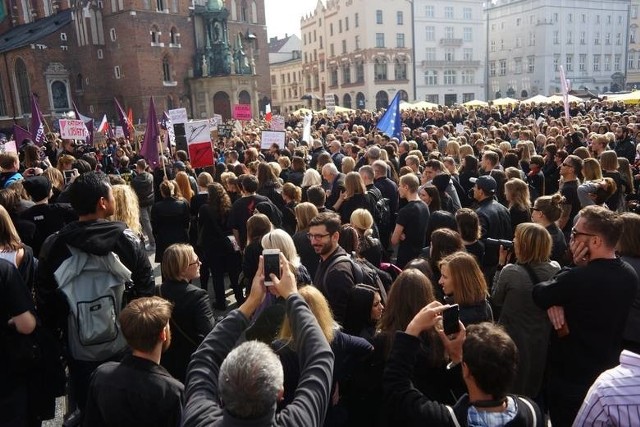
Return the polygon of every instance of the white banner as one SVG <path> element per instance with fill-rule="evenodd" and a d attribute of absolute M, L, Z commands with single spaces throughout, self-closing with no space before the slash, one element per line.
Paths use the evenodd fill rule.
<path fill-rule="evenodd" d="M 188 119 L 187 112 L 186 108 L 180 108 L 178 109 L 169 110 L 168 113 L 169 117 L 174 125 L 175 124 L 187 123 Z"/>
<path fill-rule="evenodd" d="M 85 125 L 82 120 L 59 119 L 60 137 L 63 139 L 68 139 L 83 140 L 88 137 L 88 133 Z"/>
<path fill-rule="evenodd" d="M 277 144 L 280 149 L 284 149 L 285 145 L 285 137 L 286 133 L 282 131 L 265 131 L 267 130 L 261 132 L 261 149 L 269 149 L 273 144 Z"/>

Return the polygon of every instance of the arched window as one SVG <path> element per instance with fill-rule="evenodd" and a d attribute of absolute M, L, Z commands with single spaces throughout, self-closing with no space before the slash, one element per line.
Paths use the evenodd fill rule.
<path fill-rule="evenodd" d="M 239 104 L 251 104 L 251 97 L 249 93 L 246 91 L 244 90 L 240 92 L 238 96 L 239 102 Z"/>
<path fill-rule="evenodd" d="M 389 99 L 388 95 L 386 91 L 379 91 L 376 95 L 376 109 L 387 108 L 389 104 Z"/>
<path fill-rule="evenodd" d="M 342 64 L 343 84 L 350 84 L 351 82 L 351 69 L 349 61 Z"/>
<path fill-rule="evenodd" d="M 375 81 L 386 81 L 387 79 L 387 62 L 386 58 L 382 57 L 379 57 L 375 59 L 374 69 Z"/>
<path fill-rule="evenodd" d="M 257 6 L 255 1 L 252 1 L 251 8 L 251 23 L 258 23 L 258 15 Z"/>
<path fill-rule="evenodd" d="M 76 77 L 76 91 L 83 91 L 84 87 L 84 79 L 82 74 L 80 72 Z"/>
<path fill-rule="evenodd" d="M 172 96 L 168 95 L 170 96 L 167 96 L 167 110 L 170 110 L 174 108 L 174 104 Z"/>
<path fill-rule="evenodd" d="M 163 81 L 166 82 L 172 82 L 171 72 L 171 68 L 169 58 L 165 56 L 162 61 Z"/>
<path fill-rule="evenodd" d="M 176 27 L 172 27 L 170 31 L 170 44 L 175 46 L 179 44 L 179 34 L 177 31 Z"/>
<path fill-rule="evenodd" d="M 395 80 L 407 80 L 407 66 L 406 62 L 403 61 L 405 60 L 396 59 L 394 65 L 394 74 Z"/>
<path fill-rule="evenodd" d="M 56 110 L 69 110 L 69 103 L 67 87 L 65 83 L 61 81 L 57 80 L 51 83 L 51 91 L 53 103 L 53 108 Z"/>
<path fill-rule="evenodd" d="M 18 107 L 23 114 L 27 114 L 31 113 L 30 96 L 30 88 L 27 71 L 26 67 L 22 59 L 18 58 L 15 63 L 15 76 L 14 76 L 17 89 L 17 93 L 19 106 Z"/>
<path fill-rule="evenodd" d="M 233 21 L 237 21 L 237 7 L 236 0 L 232 0 L 230 5 L 231 19 Z"/>
<path fill-rule="evenodd" d="M 245 0 L 242 0 L 241 6 L 240 21 L 244 22 L 248 22 L 248 13 L 247 4 Z"/>
<path fill-rule="evenodd" d="M 356 96 L 356 107 L 359 109 L 364 109 L 365 107 L 365 97 L 363 93 L 362 92 L 358 92 Z"/>
<path fill-rule="evenodd" d="M 345 94 L 343 97 L 343 106 L 346 108 L 352 108 L 351 104 L 352 100 L 350 95 L 349 94 Z"/>
<path fill-rule="evenodd" d="M 153 25 L 150 30 L 151 40 L 152 45 L 156 45 L 160 43 L 160 33 L 159 28 L 155 25 Z"/>
<path fill-rule="evenodd" d="M 403 101 L 408 102 L 409 97 L 407 92 L 403 90 L 400 90 L 399 92 L 400 96 L 400 100 Z"/>

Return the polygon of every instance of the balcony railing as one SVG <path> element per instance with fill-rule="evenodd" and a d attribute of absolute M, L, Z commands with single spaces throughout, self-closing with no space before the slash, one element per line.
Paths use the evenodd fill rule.
<path fill-rule="evenodd" d="M 449 67 L 460 68 L 479 68 L 482 62 L 478 60 L 454 60 L 450 61 L 444 60 L 436 60 L 432 61 L 424 60 L 422 62 L 422 67 L 427 68 L 445 68 Z"/>

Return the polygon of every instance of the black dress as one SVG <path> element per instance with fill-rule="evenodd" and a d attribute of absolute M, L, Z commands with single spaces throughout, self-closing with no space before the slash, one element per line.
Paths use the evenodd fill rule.
<path fill-rule="evenodd" d="M 177 243 L 189 243 L 188 231 L 190 222 L 190 216 L 189 207 L 186 201 L 170 198 L 166 198 L 154 204 L 151 213 L 151 223 L 156 244 L 155 262 L 161 262 L 164 251 L 172 244 Z"/>

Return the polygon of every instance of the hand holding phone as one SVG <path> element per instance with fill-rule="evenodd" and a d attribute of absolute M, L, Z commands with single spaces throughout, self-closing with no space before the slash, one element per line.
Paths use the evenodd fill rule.
<path fill-rule="evenodd" d="M 443 332 L 444 330 L 445 335 L 450 336 L 456 334 L 460 331 L 459 318 L 459 304 L 453 304 L 442 312 Z"/>
<path fill-rule="evenodd" d="M 264 282 L 265 286 L 273 286 L 273 282 L 271 279 L 271 274 L 275 275 L 278 280 L 281 276 L 280 265 L 280 249 L 263 249 L 264 269 Z"/>

